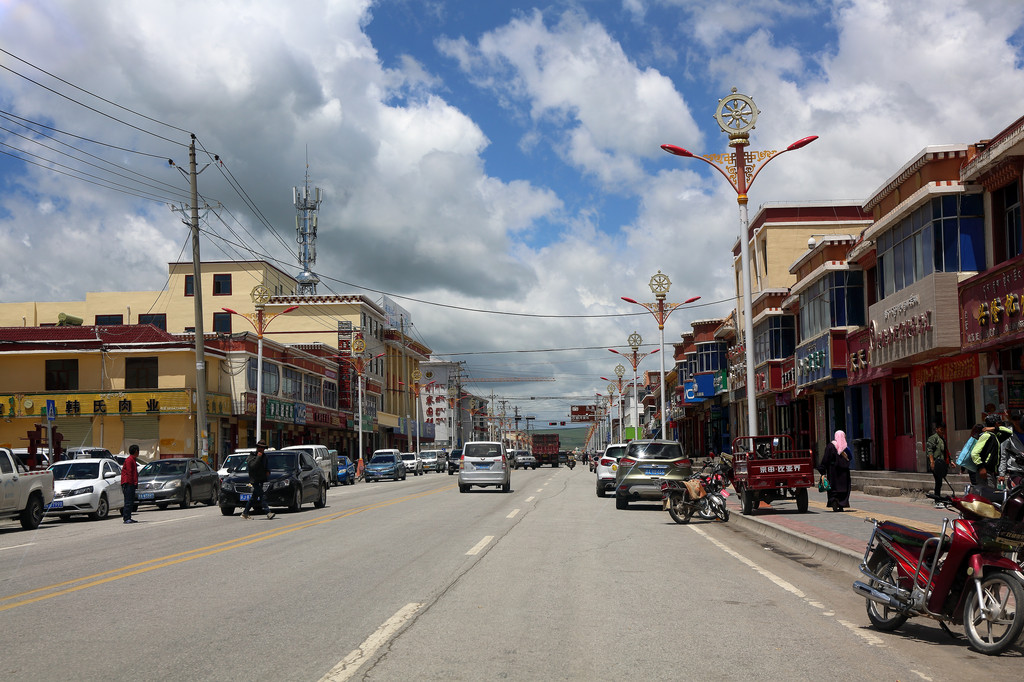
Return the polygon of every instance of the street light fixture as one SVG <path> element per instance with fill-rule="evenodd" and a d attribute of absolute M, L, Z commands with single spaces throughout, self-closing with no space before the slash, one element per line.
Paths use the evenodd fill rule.
<path fill-rule="evenodd" d="M 624 301 L 645 307 L 654 316 L 659 325 L 661 361 L 660 393 L 661 407 L 661 438 L 667 439 L 666 419 L 667 409 L 665 386 L 666 381 L 664 327 L 666 321 L 672 312 L 680 307 L 694 302 L 700 299 L 700 296 L 691 297 L 681 303 L 669 303 L 665 300 L 671 285 L 670 278 L 659 270 L 650 280 L 649 286 L 656 299 L 654 303 L 643 303 L 627 297 L 621 297 Z"/>
<path fill-rule="evenodd" d="M 267 287 L 259 284 L 250 291 L 250 297 L 254 305 L 255 313 L 241 313 L 228 308 L 222 308 L 223 311 L 246 319 L 254 328 L 257 334 L 257 376 L 256 399 L 256 437 L 257 443 L 262 437 L 262 415 L 263 411 L 262 396 L 262 390 L 263 376 L 262 372 L 263 356 L 263 336 L 270 323 L 277 317 L 291 312 L 299 308 L 299 306 L 291 306 L 278 313 L 265 315 L 265 306 L 271 297 Z"/>
<path fill-rule="evenodd" d="M 638 378 L 637 371 L 638 364 L 646 357 L 659 352 L 659 349 L 655 349 L 647 353 L 640 354 L 639 349 L 643 342 L 642 337 L 635 331 L 628 337 L 627 344 L 631 349 L 631 353 L 627 355 L 615 349 L 608 349 L 609 351 L 617 354 L 627 359 L 633 368 L 634 374 L 633 388 L 634 410 L 634 429 L 639 431 L 639 413 L 637 389 Z M 638 437 L 638 433 L 634 432 L 634 437 Z"/>
<path fill-rule="evenodd" d="M 666 144 L 660 146 L 664 151 L 677 156 L 701 160 L 714 168 L 723 175 L 737 194 L 741 227 L 741 263 L 743 286 L 744 337 L 746 376 L 746 387 L 749 436 L 757 436 L 754 378 L 751 275 L 749 261 L 749 226 L 747 210 L 747 191 L 766 164 L 781 154 L 803 148 L 818 138 L 814 136 L 804 137 L 780 151 L 754 152 L 748 166 L 746 148 L 749 143 L 749 131 L 754 128 L 759 112 L 751 97 L 738 93 L 734 87 L 730 95 L 720 100 L 715 116 L 722 131 L 729 135 L 729 146 L 736 148 L 734 153 L 698 155 L 675 145 Z"/>

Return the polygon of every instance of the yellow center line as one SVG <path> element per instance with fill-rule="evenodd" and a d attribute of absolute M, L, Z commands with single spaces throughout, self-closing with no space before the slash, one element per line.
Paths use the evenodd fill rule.
<path fill-rule="evenodd" d="M 0 597 L 0 602 L 10 602 L 0 605 L 0 612 L 121 579 L 245 546 L 298 531 L 338 519 L 455 489 L 453 485 L 426 492 L 418 493 L 387 501 L 359 507 L 296 523 L 286 527 L 263 531 L 227 541 L 98 573 L 11 595 Z M 22 599 L 34 594 L 39 596 Z"/>

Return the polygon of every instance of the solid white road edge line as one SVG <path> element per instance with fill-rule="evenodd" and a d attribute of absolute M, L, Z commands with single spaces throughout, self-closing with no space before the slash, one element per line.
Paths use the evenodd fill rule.
<path fill-rule="evenodd" d="M 495 536 L 485 536 L 485 537 L 466 553 L 467 556 L 477 555 Z"/>
<path fill-rule="evenodd" d="M 320 682 L 342 682 L 354 675 L 361 665 L 392 637 L 397 630 L 416 614 L 415 613 L 424 605 L 421 603 L 409 603 L 401 609 L 383 624 L 353 651 L 321 678 Z"/>
<path fill-rule="evenodd" d="M 1 551 L 19 548 L 26 547 L 36 544 L 31 542 L 7 547 L 0 547 L 0 551 Z"/>
<path fill-rule="evenodd" d="M 512 519 L 513 518 L 519 513 L 520 509 L 515 509 L 510 513 L 508 514 L 506 518 L 508 519 Z"/>

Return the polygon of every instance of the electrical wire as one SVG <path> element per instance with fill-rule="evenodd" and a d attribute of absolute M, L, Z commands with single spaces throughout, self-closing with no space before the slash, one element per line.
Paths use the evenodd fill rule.
<path fill-rule="evenodd" d="M 40 132 L 35 130 L 29 125 L 49 130 L 77 139 L 94 144 L 107 147 L 115 150 L 163 160 L 166 158 L 166 155 L 144 152 L 103 142 L 87 137 L 68 132 L 27 118 L 16 115 L 11 112 L 0 109 L 0 116 L 40 134 Z"/>

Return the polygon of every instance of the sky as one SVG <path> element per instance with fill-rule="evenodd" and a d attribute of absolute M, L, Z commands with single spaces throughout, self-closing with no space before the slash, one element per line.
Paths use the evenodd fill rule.
<path fill-rule="evenodd" d="M 290 273 L 299 273 L 292 188 L 306 180 L 323 190 L 317 245 L 318 293 L 388 295 L 412 314 L 414 336 L 445 360 L 464 361 L 469 377 L 554 377 L 554 382 L 496 384 L 493 390 L 538 420 L 568 420 L 568 400 L 526 400 L 532 396 L 592 396 L 602 393 L 619 359 L 607 351 L 638 330 L 650 351 L 659 338 L 654 318 L 621 299 L 654 300 L 647 283 L 659 269 L 672 279 L 669 302 L 702 297 L 669 317 L 665 341 L 677 341 L 693 320 L 725 317 L 736 305 L 730 249 L 740 235 L 735 195 L 724 179 L 702 163 L 665 154 L 659 146 L 668 142 L 698 153 L 725 153 L 728 143 L 712 114 L 733 87 L 753 98 L 760 112 L 750 149 L 780 149 L 810 134 L 818 141 L 768 166 L 750 192 L 751 216 L 764 202 L 863 201 L 925 146 L 987 139 L 1024 114 L 1024 4 L 1013 0 L 717 0 L 578 0 L 541 3 L 467 0 L 182 0 L 0 1 L 0 301 L 83 300 L 86 291 L 162 290 L 168 263 L 187 259 L 188 230 L 168 205 L 188 203 L 187 181 L 167 160 L 187 167 L 189 134 L 195 134 L 202 164 L 220 158 L 198 177 L 205 201 L 223 206 L 204 217 L 203 260 L 266 259 Z M 657 355 L 640 368 L 658 370 Z"/>

